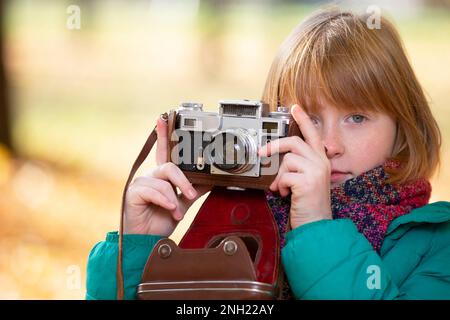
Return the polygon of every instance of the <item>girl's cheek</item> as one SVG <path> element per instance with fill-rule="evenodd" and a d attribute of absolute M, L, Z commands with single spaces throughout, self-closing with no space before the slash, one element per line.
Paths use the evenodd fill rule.
<path fill-rule="evenodd" d="M 386 159 L 389 155 L 390 143 L 386 143 L 385 138 L 382 134 L 371 131 L 364 134 L 354 135 L 349 135 L 346 144 L 345 153 L 346 153 L 345 157 L 351 167 L 350 168 L 355 175 L 358 175 L 369 170 L 374 168 L 379 165 L 383 164 Z"/>

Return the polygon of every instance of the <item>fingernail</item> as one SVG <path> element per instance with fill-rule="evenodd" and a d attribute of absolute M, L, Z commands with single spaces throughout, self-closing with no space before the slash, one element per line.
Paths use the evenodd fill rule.
<path fill-rule="evenodd" d="M 195 190 L 193 189 L 189 189 L 188 192 L 188 196 L 190 199 L 194 199 L 195 198 L 197 194 Z"/>

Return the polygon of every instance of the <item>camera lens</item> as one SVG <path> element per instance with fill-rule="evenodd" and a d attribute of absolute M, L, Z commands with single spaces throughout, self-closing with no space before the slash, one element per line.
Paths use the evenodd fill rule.
<path fill-rule="evenodd" d="M 237 174 L 245 172 L 251 169 L 255 165 L 257 157 L 257 148 L 255 142 L 250 135 L 245 129 L 229 129 L 214 135 L 212 143 L 214 148 L 211 156 L 212 164 L 218 168 L 229 173 Z"/>

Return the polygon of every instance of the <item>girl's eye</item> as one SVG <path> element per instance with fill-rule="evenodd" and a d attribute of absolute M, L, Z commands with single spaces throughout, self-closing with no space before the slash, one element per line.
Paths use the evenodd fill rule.
<path fill-rule="evenodd" d="M 353 115 L 350 117 L 352 121 L 353 122 L 358 124 L 363 122 L 366 118 L 365 116 L 361 115 L 356 114 L 358 115 Z"/>
<path fill-rule="evenodd" d="M 317 117 L 312 115 L 309 116 L 311 120 L 314 125 L 318 125 L 319 123 L 319 121 Z"/>

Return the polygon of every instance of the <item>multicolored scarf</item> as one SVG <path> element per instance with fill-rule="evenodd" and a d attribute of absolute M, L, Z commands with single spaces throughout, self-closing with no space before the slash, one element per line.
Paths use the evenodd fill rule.
<path fill-rule="evenodd" d="M 425 179 L 419 179 L 403 184 L 394 183 L 390 184 L 386 182 L 389 176 L 386 169 L 397 169 L 400 163 L 389 160 L 383 165 L 379 166 L 343 183 L 331 190 L 331 207 L 333 219 L 349 218 L 353 221 L 357 228 L 368 240 L 376 252 L 379 253 L 388 227 L 392 220 L 428 203 L 431 193 L 431 184 Z M 283 198 L 278 195 L 268 191 L 266 197 L 277 222 L 279 229 L 281 249 L 285 244 L 285 235 L 289 228 L 290 197 Z"/>

